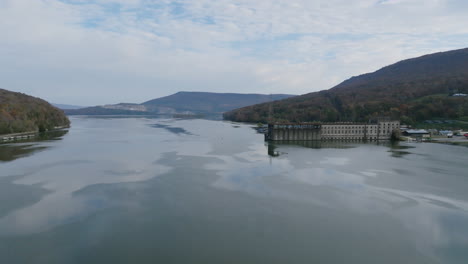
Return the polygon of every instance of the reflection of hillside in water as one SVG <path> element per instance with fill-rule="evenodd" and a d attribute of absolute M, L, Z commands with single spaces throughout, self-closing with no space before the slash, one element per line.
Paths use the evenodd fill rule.
<path fill-rule="evenodd" d="M 14 143 L 10 143 L 0 144 L 0 162 L 6 162 L 15 160 L 19 158 L 25 157 L 31 155 L 36 152 L 45 150 L 51 146 L 40 145 L 36 144 L 42 141 L 55 140 L 61 140 L 64 135 L 68 133 L 68 130 L 57 130 L 59 131 L 54 131 L 43 133 L 38 134 L 38 136 L 32 139 L 24 140 Z"/>
<path fill-rule="evenodd" d="M 192 135 L 192 133 L 188 132 L 188 131 L 181 127 L 173 127 L 168 125 L 160 124 L 153 124 L 149 127 L 158 128 L 164 129 L 174 134 L 178 135 L 182 134 L 187 135 Z"/>
<path fill-rule="evenodd" d="M 358 145 L 355 144 L 369 144 L 385 146 L 389 147 L 389 152 L 391 152 L 392 157 L 403 157 L 404 155 L 411 154 L 411 152 L 405 151 L 414 147 L 412 146 L 400 145 L 399 142 L 395 142 L 387 141 L 367 143 L 361 142 L 362 143 L 357 143 L 338 141 L 277 141 L 273 142 L 265 143 L 267 147 L 269 156 L 275 157 L 288 153 L 282 152 L 277 150 L 278 147 L 291 146 L 296 146 L 308 148 L 319 149 L 329 148 L 332 149 L 345 149 L 354 148 Z"/>
<path fill-rule="evenodd" d="M 344 149 L 352 148 L 356 147 L 349 143 L 336 141 L 332 142 L 333 141 L 282 141 L 280 142 L 278 141 L 266 143 L 268 150 L 268 155 L 274 157 L 279 156 L 287 153 L 275 150 L 281 146 L 297 146 L 301 147 L 317 149 L 327 148 Z"/>
<path fill-rule="evenodd" d="M 412 146 L 404 145 L 401 145 L 397 142 L 393 142 L 389 144 L 388 145 L 390 149 L 388 150 L 391 154 L 392 157 L 400 158 L 406 155 L 410 154 L 412 153 L 406 150 L 408 150 L 416 147 Z"/>

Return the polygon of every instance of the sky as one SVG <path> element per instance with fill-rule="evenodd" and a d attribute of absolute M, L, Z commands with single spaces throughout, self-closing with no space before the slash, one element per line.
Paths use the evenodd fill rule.
<path fill-rule="evenodd" d="M 303 94 L 330 88 L 350 77 L 373 71 L 400 60 L 431 53 L 468 47 L 468 1 L 464 0 L 0 0 L 0 88 L 26 93 L 56 103 L 90 106 L 123 102 L 137 103 L 183 91 L 231 92 L 238 93 L 274 93 Z"/>

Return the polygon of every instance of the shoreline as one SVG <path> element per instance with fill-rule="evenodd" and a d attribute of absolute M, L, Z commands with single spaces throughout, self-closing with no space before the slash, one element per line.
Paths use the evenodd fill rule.
<path fill-rule="evenodd" d="M 1 143 L 14 142 L 24 140 L 31 139 L 36 137 L 42 133 L 46 133 L 51 132 L 62 130 L 70 128 L 70 126 L 59 126 L 61 127 L 56 127 L 50 130 L 44 131 L 45 132 L 36 131 L 32 131 L 17 133 L 8 134 L 4 134 L 0 135 L 0 145 Z"/>

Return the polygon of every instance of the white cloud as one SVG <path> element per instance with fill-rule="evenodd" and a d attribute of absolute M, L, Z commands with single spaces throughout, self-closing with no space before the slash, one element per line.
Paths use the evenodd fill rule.
<path fill-rule="evenodd" d="M 199 90 L 221 92 L 293 93 L 300 94 L 328 88 L 349 77 L 371 71 L 399 60 L 428 53 L 465 47 L 468 34 L 467 3 L 454 0 L 360 0 L 356 1 L 334 0 L 309 1 L 305 0 L 212 1 L 204 0 L 145 1 L 133 0 L 58 1 L 54 0 L 5 0 L 0 5 L 0 87 L 29 93 L 55 102 L 92 105 L 123 101 L 138 102 L 184 90 Z"/>

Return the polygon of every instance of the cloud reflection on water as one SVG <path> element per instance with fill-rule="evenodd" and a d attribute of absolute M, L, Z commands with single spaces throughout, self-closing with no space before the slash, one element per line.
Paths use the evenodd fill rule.
<path fill-rule="evenodd" d="M 193 134 L 187 137 L 149 127 L 155 120 L 136 119 L 132 120 L 108 120 L 103 121 L 87 120 L 51 151 L 46 151 L 2 166 L 2 176 L 19 176 L 13 184 L 34 186 L 48 190 L 37 203 L 13 211 L 0 219 L 0 235 L 30 234 L 49 230 L 81 219 L 92 213 L 112 205 L 111 196 L 103 191 L 98 197 L 78 194 L 90 186 L 146 181 L 157 176 L 162 176 L 175 169 L 188 173 L 197 165 L 198 177 L 204 177 L 211 182 L 210 188 L 226 192 L 239 192 L 238 195 L 285 200 L 335 211 L 341 216 L 356 215 L 371 216 L 375 219 L 391 219 L 398 222 L 425 254 L 433 254 L 435 248 L 468 245 L 464 236 L 455 234 L 453 225 L 457 225 L 459 234 L 467 234 L 467 227 L 462 220 L 468 219 L 468 198 L 462 188 L 464 167 L 463 152 L 448 146 L 450 158 L 438 155 L 429 145 L 420 145 L 416 148 L 404 148 L 409 154 L 403 159 L 389 158 L 389 146 L 369 144 L 336 144 L 330 147 L 307 147 L 295 145 L 276 145 L 274 151 L 283 154 L 276 157 L 269 156 L 270 145 L 265 145 L 261 135 L 256 135 L 246 124 L 234 129 L 230 123 L 201 120 L 179 120 L 172 123 L 176 127 L 180 127 Z M 184 163 L 187 157 L 199 158 L 196 164 Z M 104 137 L 91 137 L 96 133 L 107 133 Z M 54 162 L 44 163 L 46 159 Z M 439 170 L 430 170 L 435 166 Z"/>
<path fill-rule="evenodd" d="M 252 195 L 269 196 L 300 201 L 338 210 L 349 210 L 366 214 L 379 214 L 398 219 L 407 228 L 408 232 L 415 233 L 413 238 L 423 252 L 432 255 L 434 248 L 450 247 L 456 245 L 468 245 L 468 231 L 466 223 L 458 222 L 459 232 L 467 236 L 453 236 L 452 227 L 445 224 L 442 219 L 450 214 L 453 219 L 468 219 L 468 201 L 431 193 L 434 189 L 428 182 L 420 186 L 410 184 L 414 177 L 420 177 L 420 169 L 411 164 L 425 159 L 426 155 L 417 152 L 413 161 L 395 160 L 384 165 L 380 160 L 386 160 L 385 147 L 366 145 L 341 151 L 322 149 L 315 151 L 284 145 L 274 150 L 285 154 L 278 157 L 268 157 L 260 155 L 261 146 L 257 145 L 246 152 L 234 156 L 242 156 L 242 160 L 229 157 L 222 158 L 225 164 L 208 164 L 207 168 L 216 170 L 220 178 L 213 183 L 213 187 L 236 191 L 246 192 Z M 381 179 L 409 181 L 409 185 L 402 189 L 386 185 Z M 305 192 L 300 188 L 287 188 L 294 183 L 330 189 L 327 194 L 310 188 Z M 435 177 L 439 171 L 453 171 L 453 168 L 445 167 L 431 172 Z M 292 182 L 288 185 L 284 185 L 284 180 Z M 276 186 L 279 181 L 283 186 Z M 245 160 L 251 161 L 246 164 Z"/>

